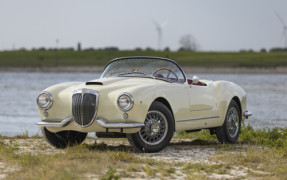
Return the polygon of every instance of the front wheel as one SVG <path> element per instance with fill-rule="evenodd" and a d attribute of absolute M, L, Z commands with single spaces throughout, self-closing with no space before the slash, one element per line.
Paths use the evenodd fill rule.
<path fill-rule="evenodd" d="M 225 119 L 224 124 L 220 127 L 216 128 L 216 135 L 218 139 L 221 143 L 236 143 L 236 142 L 238 139 L 240 133 L 241 125 L 241 114 L 240 109 L 236 101 L 232 100 L 229 105 Z"/>
<path fill-rule="evenodd" d="M 82 143 L 85 139 L 87 135 L 87 133 L 85 133 L 74 131 L 62 131 L 55 133 L 54 133 L 50 131 L 45 127 L 43 128 L 42 129 L 42 133 L 47 142 L 53 146 L 57 148 L 65 148 L 69 146 L 74 146 Z"/>
<path fill-rule="evenodd" d="M 127 137 L 131 145 L 136 149 L 142 152 L 157 152 L 161 150 L 166 147 L 169 143 L 173 135 L 174 125 L 173 121 L 173 117 L 169 109 L 162 103 L 155 101 L 151 106 L 148 112 L 144 123 L 145 125 L 139 132 L 132 134 L 127 134 Z"/>

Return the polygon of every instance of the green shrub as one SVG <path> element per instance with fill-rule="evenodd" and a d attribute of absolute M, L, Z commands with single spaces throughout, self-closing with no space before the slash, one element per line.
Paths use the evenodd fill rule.
<path fill-rule="evenodd" d="M 240 137 L 238 142 L 250 144 L 262 145 L 268 147 L 282 148 L 287 147 L 287 128 L 278 128 L 276 127 L 272 129 L 268 128 L 265 128 L 261 130 L 260 129 L 256 130 L 255 131 L 251 125 L 246 126 L 248 127 L 242 127 Z"/>

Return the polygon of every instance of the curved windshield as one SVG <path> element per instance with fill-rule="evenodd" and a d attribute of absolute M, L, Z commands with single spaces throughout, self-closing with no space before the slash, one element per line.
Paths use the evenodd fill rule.
<path fill-rule="evenodd" d="M 179 66 L 174 62 L 170 60 L 166 59 L 154 58 L 124 58 L 122 59 L 118 59 L 110 62 L 106 68 L 101 77 L 139 77 L 154 78 L 172 82 L 184 83 L 185 81 L 185 76 L 183 72 Z"/>

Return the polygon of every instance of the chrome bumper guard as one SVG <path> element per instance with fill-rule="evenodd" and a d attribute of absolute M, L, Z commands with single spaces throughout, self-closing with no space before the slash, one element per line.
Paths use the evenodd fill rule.
<path fill-rule="evenodd" d="M 68 125 L 72 120 L 72 117 L 67 117 L 69 118 L 66 118 L 60 122 L 43 122 L 45 121 L 38 122 L 35 124 L 41 127 L 64 127 Z"/>
<path fill-rule="evenodd" d="M 102 120 L 103 119 L 98 119 L 96 120 L 99 125 L 104 128 L 111 129 L 118 129 L 133 128 L 140 128 L 146 125 L 143 123 L 107 123 Z"/>
<path fill-rule="evenodd" d="M 249 116 L 252 116 L 252 112 L 250 111 L 245 111 L 244 114 L 243 114 L 246 119 L 248 119 Z"/>
<path fill-rule="evenodd" d="M 107 123 L 102 120 L 103 119 L 98 119 L 96 120 L 99 125 L 104 128 L 112 129 L 116 129 L 133 128 L 140 128 L 146 125 L 142 123 Z M 66 118 L 60 122 L 46 122 L 44 121 L 38 122 L 35 124 L 41 127 L 64 127 L 66 126 L 73 120 L 72 117 L 67 117 L 69 118 Z"/>

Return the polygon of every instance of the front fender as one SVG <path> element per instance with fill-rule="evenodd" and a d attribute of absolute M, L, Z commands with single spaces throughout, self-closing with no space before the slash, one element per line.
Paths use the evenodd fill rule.
<path fill-rule="evenodd" d="M 230 103 L 233 98 L 238 98 L 240 102 L 239 106 L 241 107 L 242 112 L 244 112 L 246 108 L 246 94 L 244 90 L 238 85 L 234 83 L 226 81 L 217 81 L 214 83 L 215 91 L 215 96 L 217 100 L 218 104 L 219 113 L 220 113 L 221 120 L 221 126 L 224 122 L 225 118 Z M 242 113 L 241 113 L 242 118 L 244 118 Z"/>

